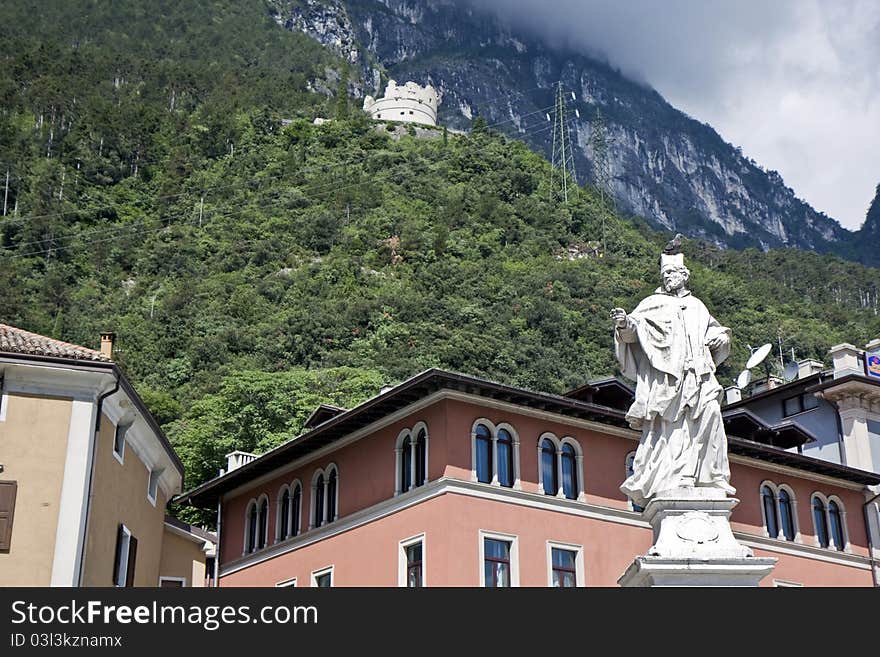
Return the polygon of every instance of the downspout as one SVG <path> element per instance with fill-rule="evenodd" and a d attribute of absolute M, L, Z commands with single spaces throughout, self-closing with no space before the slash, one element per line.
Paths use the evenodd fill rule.
<path fill-rule="evenodd" d="M 92 503 L 93 491 L 93 484 L 96 455 L 98 450 L 99 434 L 101 424 L 102 410 L 104 400 L 118 391 L 120 387 L 120 382 L 118 374 L 114 380 L 114 387 L 108 391 L 98 396 L 97 401 L 97 410 L 92 442 L 92 450 L 90 462 L 86 508 L 85 523 L 83 533 L 83 540 L 80 552 L 79 565 L 76 585 L 81 587 L 88 535 L 88 527 Z"/>
<path fill-rule="evenodd" d="M 221 539 L 221 528 L 222 506 L 222 498 L 218 496 L 217 511 L 216 533 L 217 541 L 215 553 L 214 574 L 213 578 L 214 580 L 214 588 L 218 587 L 218 582 L 220 563 Z"/>
<path fill-rule="evenodd" d="M 878 580 L 878 567 L 880 564 L 874 555 L 874 547 L 872 538 L 871 521 L 869 506 L 874 503 L 880 498 L 880 493 L 865 502 L 863 506 L 864 515 L 866 526 L 866 533 L 868 542 L 869 554 L 869 560 L 872 574 L 872 578 L 874 587 L 880 587 L 880 580 Z M 880 531 L 880 513 L 878 513 L 878 519 L 877 527 Z"/>

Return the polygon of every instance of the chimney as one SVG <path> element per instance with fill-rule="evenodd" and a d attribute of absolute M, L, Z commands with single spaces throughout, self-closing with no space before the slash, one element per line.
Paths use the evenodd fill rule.
<path fill-rule="evenodd" d="M 741 389 L 736 386 L 730 386 L 725 389 L 725 395 L 726 403 L 729 404 L 741 401 L 742 397 L 742 393 Z"/>
<path fill-rule="evenodd" d="M 798 361 L 798 368 L 797 379 L 802 379 L 821 372 L 824 370 L 824 365 L 822 362 L 811 359 L 806 359 Z"/>
<path fill-rule="evenodd" d="M 865 345 L 865 351 L 870 352 L 880 351 L 880 338 L 872 340 Z"/>
<path fill-rule="evenodd" d="M 112 359 L 113 346 L 117 335 L 113 332 L 102 332 L 100 335 L 101 344 L 100 349 L 101 354 L 110 359 Z"/>
<path fill-rule="evenodd" d="M 226 472 L 228 473 L 239 468 L 256 459 L 258 455 L 237 450 L 226 455 L 227 461 L 227 465 Z"/>
<path fill-rule="evenodd" d="M 832 359 L 833 367 L 833 376 L 835 379 L 850 374 L 861 374 L 863 370 L 859 361 L 860 351 L 853 344 L 843 343 L 832 347 L 829 351 Z"/>

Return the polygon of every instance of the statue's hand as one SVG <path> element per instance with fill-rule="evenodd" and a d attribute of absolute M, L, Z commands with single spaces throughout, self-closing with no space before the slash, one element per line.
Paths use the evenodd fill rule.
<path fill-rule="evenodd" d="M 615 308 L 611 310 L 610 315 L 611 319 L 614 321 L 616 326 L 622 328 L 627 325 L 627 314 L 624 309 L 620 308 Z"/>
<path fill-rule="evenodd" d="M 719 334 L 708 340 L 707 345 L 712 352 L 716 350 L 727 343 L 728 339 L 725 334 Z"/>

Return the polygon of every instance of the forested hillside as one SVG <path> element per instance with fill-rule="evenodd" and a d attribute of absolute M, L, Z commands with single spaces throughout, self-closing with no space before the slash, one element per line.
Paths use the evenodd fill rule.
<path fill-rule="evenodd" d="M 398 382 L 432 365 L 558 393 L 614 371 L 608 312 L 613 305 L 629 307 L 657 286 L 657 255 L 669 237 L 619 215 L 589 187 L 566 206 L 550 198 L 548 163 L 525 146 L 476 125 L 470 136 L 390 130 L 369 121 L 345 99 L 344 66 L 310 40 L 277 27 L 260 2 L 213 1 L 186 3 L 53 3 L 39 14 L 14 1 L 0 7 L 1 64 L 0 177 L 11 172 L 5 216 L 0 217 L 0 321 L 68 341 L 96 347 L 99 330 L 118 332 L 118 360 L 169 434 L 186 464 L 188 487 L 214 475 L 231 448 L 261 451 L 296 435 L 309 411 L 321 401 L 347 406 L 374 395 L 383 383 Z M 694 290 L 734 333 L 734 355 L 719 377 L 729 385 L 754 345 L 784 337 L 784 350 L 822 359 L 829 346 L 844 341 L 860 344 L 880 335 L 877 299 L 878 271 L 835 258 L 799 252 L 722 251 L 698 242 L 686 243 Z M 603 233 L 608 241 L 604 258 L 585 255 Z M 315 115 L 334 119 L 320 126 L 311 124 Z"/>

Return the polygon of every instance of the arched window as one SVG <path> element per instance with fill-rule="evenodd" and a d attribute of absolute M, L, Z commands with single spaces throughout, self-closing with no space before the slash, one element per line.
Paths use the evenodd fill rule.
<path fill-rule="evenodd" d="M 761 496 L 764 515 L 765 527 L 770 538 L 777 538 L 779 533 L 779 528 L 774 491 L 767 484 L 761 487 Z"/>
<path fill-rule="evenodd" d="M 290 518 L 291 500 L 289 488 L 285 486 L 279 498 L 278 507 L 278 514 L 276 524 L 277 528 L 277 533 L 276 540 L 281 541 L 285 540 L 290 534 Z"/>
<path fill-rule="evenodd" d="M 396 460 L 396 466 L 395 495 L 401 494 L 427 483 L 428 479 L 428 446 L 429 438 L 427 428 L 424 422 L 419 422 L 411 429 L 407 428 L 402 430 L 398 435 L 395 448 Z"/>
<path fill-rule="evenodd" d="M 796 534 L 791 496 L 786 489 L 780 488 L 778 493 L 779 511 L 779 515 L 782 532 L 786 540 L 794 542 Z"/>
<path fill-rule="evenodd" d="M 570 443 L 564 443 L 562 448 L 561 457 L 563 494 L 568 499 L 577 499 L 579 490 L 578 485 L 578 479 L 576 463 L 576 456 L 574 448 Z"/>
<path fill-rule="evenodd" d="M 412 450 L 411 437 L 408 433 L 401 444 L 401 457 L 400 488 L 403 493 L 407 491 L 411 488 L 412 468 Z"/>
<path fill-rule="evenodd" d="M 334 466 L 328 475 L 327 494 L 327 511 L 326 522 L 332 522 L 337 519 L 337 501 L 338 479 L 337 470 Z"/>
<path fill-rule="evenodd" d="M 492 438 L 490 430 L 484 424 L 480 424 L 475 427 L 476 455 L 476 474 L 478 482 L 488 483 L 492 483 Z"/>
<path fill-rule="evenodd" d="M 264 496 L 259 505 L 257 537 L 257 549 L 265 548 L 267 543 L 268 521 L 268 498 Z"/>
<path fill-rule="evenodd" d="M 549 438 L 545 438 L 541 444 L 541 470 L 544 493 L 548 495 L 558 495 L 558 486 L 556 462 L 556 446 Z"/>
<path fill-rule="evenodd" d="M 302 494 L 302 486 L 296 482 L 291 499 L 292 515 L 291 532 L 291 536 L 296 536 L 300 533 L 301 527 Z"/>
<path fill-rule="evenodd" d="M 497 435 L 498 471 L 498 482 L 501 486 L 512 487 L 514 482 L 514 476 L 513 439 L 510 433 L 505 429 L 499 429 Z"/>
<path fill-rule="evenodd" d="M 834 547 L 838 550 L 843 551 L 846 545 L 843 527 L 842 516 L 840 508 L 836 501 L 830 500 L 828 506 L 828 514 L 830 523 L 831 537 L 834 543 Z"/>
<path fill-rule="evenodd" d="M 826 516 L 826 508 L 822 499 L 817 496 L 814 496 L 812 504 L 814 522 L 817 541 L 821 547 L 829 547 L 829 538 L 827 521 Z"/>
<path fill-rule="evenodd" d="M 418 432 L 415 447 L 415 486 L 421 486 L 425 484 L 427 480 L 427 432 L 425 428 L 421 428 Z"/>
<path fill-rule="evenodd" d="M 319 473 L 315 482 L 313 492 L 314 505 L 313 510 L 313 525 L 315 528 L 319 527 L 323 524 L 324 512 L 325 488 L 325 481 L 323 473 Z"/>
<path fill-rule="evenodd" d="M 245 546 L 245 553 L 250 553 L 255 551 L 257 543 L 258 511 L 256 501 L 251 501 L 247 508 L 246 516 L 247 526 Z"/>

